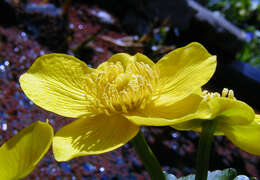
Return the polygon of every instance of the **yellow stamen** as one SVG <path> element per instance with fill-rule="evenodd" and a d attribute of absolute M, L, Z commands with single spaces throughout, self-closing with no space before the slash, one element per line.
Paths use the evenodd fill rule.
<path fill-rule="evenodd" d="M 230 90 L 226 88 L 225 87 L 222 91 L 222 97 L 226 97 L 232 99 L 236 99 L 234 96 L 234 91 L 232 90 Z"/>
<path fill-rule="evenodd" d="M 226 88 L 225 87 L 222 91 L 221 95 L 217 92 L 209 92 L 206 90 L 205 89 L 202 93 L 203 97 L 205 100 L 209 100 L 216 97 L 223 97 L 232 99 L 236 99 L 234 96 L 234 91 L 232 90 L 230 90 Z"/>
<path fill-rule="evenodd" d="M 146 104 L 150 101 L 155 89 L 158 82 L 159 77 L 158 72 L 154 67 L 150 67 L 149 65 L 142 62 L 134 62 L 129 64 L 125 67 L 119 62 L 114 63 L 110 62 L 105 65 L 98 71 L 94 73 L 87 77 L 86 84 L 86 94 L 90 94 L 97 98 L 92 100 L 96 101 L 90 104 L 96 104 L 93 107 L 93 111 L 97 113 L 105 113 L 110 116 L 113 113 L 121 113 L 119 112 L 127 113 L 132 110 L 138 108 L 145 108 Z M 97 108 L 101 106 L 102 108 Z"/>

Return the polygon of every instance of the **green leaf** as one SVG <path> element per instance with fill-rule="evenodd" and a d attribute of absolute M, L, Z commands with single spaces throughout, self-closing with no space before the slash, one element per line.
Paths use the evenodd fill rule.
<path fill-rule="evenodd" d="M 206 179 L 211 180 L 232 180 L 236 177 L 237 173 L 235 169 L 231 168 L 227 169 L 220 171 L 222 170 L 218 170 L 211 172 L 209 170 L 208 174 L 208 178 Z M 195 175 L 191 174 L 193 175 L 184 176 L 186 177 L 176 178 L 174 175 L 170 174 L 166 174 L 165 172 L 166 180 L 195 180 Z M 244 180 L 242 179 L 235 179 L 238 180 Z"/>
<path fill-rule="evenodd" d="M 232 180 L 236 177 L 237 173 L 235 169 L 231 168 L 223 170 L 222 171 L 220 170 L 218 170 L 211 172 L 208 173 L 208 180 Z"/>
<path fill-rule="evenodd" d="M 233 180 L 250 180 L 247 176 L 243 175 L 240 175 L 238 176 Z"/>
<path fill-rule="evenodd" d="M 244 175 L 240 175 L 238 176 L 233 180 L 256 180 L 258 179 L 254 177 L 250 177 L 250 178 Z"/>
<path fill-rule="evenodd" d="M 250 177 L 250 178 L 244 175 L 238 175 L 236 170 L 232 168 L 228 168 L 228 169 L 212 171 L 211 173 L 209 170 L 207 180 L 257 180 L 256 178 L 252 177 Z M 166 178 L 166 180 L 195 180 L 195 175 L 193 174 L 183 177 L 178 178 L 175 176 L 171 174 L 164 173 Z"/>
<path fill-rule="evenodd" d="M 195 180 L 195 175 L 187 175 L 189 176 L 182 177 L 177 180 Z"/>
<path fill-rule="evenodd" d="M 172 174 L 168 174 L 164 172 L 165 178 L 167 180 L 178 180 L 177 177 Z"/>

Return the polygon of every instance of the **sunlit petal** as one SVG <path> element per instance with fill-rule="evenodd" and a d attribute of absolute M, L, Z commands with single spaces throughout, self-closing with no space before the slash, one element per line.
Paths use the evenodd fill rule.
<path fill-rule="evenodd" d="M 130 122 L 122 116 L 118 115 L 110 116 L 103 115 L 99 115 L 94 117 L 83 117 L 67 125 L 59 130 L 56 134 L 53 141 L 53 149 L 56 161 L 66 161 L 79 156 L 104 153 L 115 149 L 125 144 L 135 136 L 139 132 L 139 127 Z"/>
<path fill-rule="evenodd" d="M 187 130 L 200 131 L 201 129 L 201 125 L 202 121 L 209 120 L 216 120 L 218 121 L 217 125 L 217 129 L 218 133 L 216 134 L 223 134 L 223 132 L 220 132 L 221 126 L 243 125 L 247 125 L 251 123 L 251 121 L 253 121 L 255 115 L 254 112 L 251 107 L 244 103 L 244 102 L 233 99 L 221 97 L 216 97 L 207 101 L 205 100 L 201 101 L 199 108 L 197 108 L 196 112 L 187 115 L 180 119 L 179 122 L 183 121 L 181 122 L 183 123 L 178 123 L 171 126 L 174 128 L 180 130 Z"/>
<path fill-rule="evenodd" d="M 26 176 L 33 170 L 48 150 L 51 144 L 53 135 L 53 131 L 51 126 L 47 123 L 45 123 L 38 121 L 21 130 L 20 132 L 5 143 L 0 147 L 0 180 L 11 180 L 24 178 Z"/>
<path fill-rule="evenodd" d="M 160 73 L 159 86 L 160 95 L 158 99 L 159 103 L 163 104 L 167 102 L 168 103 L 173 103 L 179 100 L 184 98 L 203 85 L 210 79 L 215 71 L 216 65 L 216 56 L 213 56 L 207 52 L 207 51 L 201 44 L 197 43 L 192 43 L 184 47 L 174 50 L 160 59 L 156 65 L 158 68 Z"/>
<path fill-rule="evenodd" d="M 245 125 L 250 124 L 253 120 L 255 116 L 255 114 L 252 108 L 245 103 L 241 101 L 234 99 L 227 98 L 221 97 L 218 97 L 214 98 L 209 101 L 209 105 L 211 109 L 212 114 L 212 118 L 219 116 L 223 117 L 219 120 L 218 124 L 233 125 Z"/>
<path fill-rule="evenodd" d="M 224 126 L 223 125 L 222 130 L 227 138 L 231 140 L 231 142 L 241 149 L 252 154 L 259 155 L 260 155 L 260 116 L 258 115 L 256 115 L 255 119 L 252 123 L 248 125 L 228 126 Z"/>
<path fill-rule="evenodd" d="M 184 116 L 188 114 L 193 115 L 197 110 L 199 105 L 202 98 L 202 97 L 196 94 L 191 94 L 191 95 L 187 97 L 182 100 L 169 105 L 165 104 L 161 104 L 159 107 L 157 104 L 151 103 L 146 106 L 146 108 L 138 113 L 135 112 L 135 113 L 124 115 L 125 117 L 134 123 L 138 125 L 157 126 L 161 126 L 170 125 L 178 123 L 185 121 L 184 117 L 185 118 L 189 119 L 195 116 Z"/>
<path fill-rule="evenodd" d="M 155 63 L 146 56 L 140 53 L 138 53 L 133 56 L 130 55 L 126 53 L 119 53 L 110 57 L 107 61 L 103 63 L 98 66 L 97 70 L 102 70 L 106 65 L 107 67 L 107 63 L 111 63 L 111 62 L 115 63 L 120 62 L 123 66 L 125 68 L 130 64 L 136 62 L 142 62 L 149 65 L 149 66 L 153 66 L 154 64 Z"/>
<path fill-rule="evenodd" d="M 79 60 L 71 56 L 59 54 L 52 54 L 43 56 L 37 59 L 28 72 L 21 76 L 20 80 L 21 86 L 27 96 L 36 104 L 48 110 L 67 117 L 80 117 L 78 120 L 60 129 L 56 134 L 54 138 L 53 149 L 55 157 L 58 161 L 66 161 L 79 156 L 94 154 L 98 154 L 110 151 L 125 144 L 137 134 L 140 126 L 144 125 L 161 126 L 185 123 L 189 120 L 195 118 L 202 118 L 207 119 L 212 116 L 209 105 L 199 103 L 203 100 L 200 89 L 210 78 L 214 72 L 216 67 L 216 57 L 209 54 L 205 48 L 198 43 L 192 43 L 189 45 L 171 52 L 165 56 L 156 64 L 144 55 L 138 53 L 133 56 L 123 53 L 119 53 L 114 55 L 95 69 L 88 68 L 86 64 Z M 195 92 L 199 89 L 200 93 Z"/>
<path fill-rule="evenodd" d="M 20 81 L 21 87 L 27 96 L 36 104 L 41 107 L 45 109 L 67 117 L 78 117 L 87 113 L 88 113 L 87 109 L 89 102 L 85 92 L 86 79 L 86 75 L 95 70 L 90 68 L 84 63 L 76 58 L 72 56 L 61 54 L 49 54 L 40 57 L 36 60 L 27 72 L 20 77 Z"/>

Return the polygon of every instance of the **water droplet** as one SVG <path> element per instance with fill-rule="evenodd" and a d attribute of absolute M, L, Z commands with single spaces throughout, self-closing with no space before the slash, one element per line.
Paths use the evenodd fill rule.
<path fill-rule="evenodd" d="M 176 36 L 179 37 L 180 35 L 179 29 L 177 28 L 175 28 L 173 29 Z"/>
<path fill-rule="evenodd" d="M 5 66 L 9 66 L 9 64 L 10 64 L 8 60 L 5 60 L 4 63 Z"/>
<path fill-rule="evenodd" d="M 5 71 L 5 66 L 4 65 L 0 65 L 0 71 L 3 72 Z"/>
<path fill-rule="evenodd" d="M 8 130 L 7 129 L 7 123 L 4 121 L 2 121 L 1 125 L 1 129 L 4 131 Z"/>
<path fill-rule="evenodd" d="M 136 41 L 140 40 L 139 39 L 139 37 L 140 36 L 137 35 L 133 36 L 133 39 Z"/>
<path fill-rule="evenodd" d="M 174 144 L 170 147 L 174 150 L 177 150 L 178 149 L 178 145 L 176 144 Z"/>
<path fill-rule="evenodd" d="M 153 45 L 151 49 L 154 51 L 156 51 L 160 48 L 157 46 Z"/>
<path fill-rule="evenodd" d="M 105 168 L 104 167 L 100 167 L 99 170 L 100 172 L 104 172 L 105 170 Z"/>
<path fill-rule="evenodd" d="M 171 136 L 175 139 L 179 137 L 179 135 L 176 131 L 175 133 L 172 133 Z"/>
<path fill-rule="evenodd" d="M 48 119 L 50 124 L 54 124 L 55 123 L 54 119 L 50 118 Z"/>
<path fill-rule="evenodd" d="M 45 54 L 45 51 L 43 50 L 41 50 L 40 53 L 41 56 Z"/>
<path fill-rule="evenodd" d="M 56 171 L 56 168 L 52 168 L 51 171 L 53 173 L 57 172 Z"/>
<path fill-rule="evenodd" d="M 27 39 L 27 34 L 25 32 L 21 32 L 20 34 L 23 40 L 27 40 L 28 38 Z"/>
<path fill-rule="evenodd" d="M 15 53 L 19 52 L 20 49 L 17 47 L 15 47 L 14 50 L 14 52 L 17 52 Z"/>
<path fill-rule="evenodd" d="M 164 28 L 164 31 L 168 32 L 170 30 L 170 26 L 169 28 L 168 26 Z"/>
<path fill-rule="evenodd" d="M 27 35 L 25 32 L 21 32 L 21 36 L 24 37 L 28 36 Z"/>
<path fill-rule="evenodd" d="M 72 29 L 76 28 L 75 27 L 74 24 L 69 24 L 69 28 Z"/>
<path fill-rule="evenodd" d="M 78 27 L 78 29 L 83 29 L 85 27 L 81 24 L 79 24 Z"/>
<path fill-rule="evenodd" d="M 23 100 L 19 100 L 18 102 L 19 106 L 23 107 L 24 105 L 24 101 Z"/>

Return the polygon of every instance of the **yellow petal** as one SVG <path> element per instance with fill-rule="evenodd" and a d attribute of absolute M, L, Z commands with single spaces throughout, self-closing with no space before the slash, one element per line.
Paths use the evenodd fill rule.
<path fill-rule="evenodd" d="M 83 117 L 62 128 L 58 131 L 54 137 L 53 144 L 53 150 L 56 161 L 67 161 L 73 158 L 80 156 L 96 154 L 104 153 L 115 149 L 125 144 L 135 136 L 139 132 L 139 127 L 130 122 L 122 116 L 118 115 L 110 116 L 102 115 L 98 115 L 94 117 Z"/>
<path fill-rule="evenodd" d="M 216 56 L 213 56 L 207 52 L 207 51 L 201 44 L 197 43 L 192 43 L 184 47 L 177 49 L 171 52 L 160 59 L 156 65 L 158 68 L 160 73 L 159 86 L 160 96 L 158 101 L 161 101 L 161 104 L 169 103 L 173 103 L 179 100 L 184 98 L 203 85 L 208 82 L 211 77 L 215 71 L 216 65 Z"/>
<path fill-rule="evenodd" d="M 199 115 L 197 114 L 192 114 L 190 115 L 185 117 L 180 120 L 180 121 L 184 119 L 185 121 L 182 123 L 172 125 L 171 127 L 175 129 L 185 131 L 189 131 L 191 130 L 197 132 L 201 132 L 202 128 L 201 124 L 202 124 L 203 121 L 210 120 L 215 120 L 213 119 L 200 119 L 195 117 Z M 216 128 L 216 129 L 214 133 L 214 135 L 218 136 L 220 135 L 224 135 L 223 131 L 217 127 Z M 190 120 L 187 119 L 190 118 Z"/>
<path fill-rule="evenodd" d="M 180 118 L 175 121 L 171 126 L 172 127 L 179 130 L 187 130 L 200 131 L 201 129 L 201 123 L 206 120 L 211 120 L 212 114 L 210 107 L 206 101 L 202 100 L 196 110 L 189 113 L 187 115 Z"/>
<path fill-rule="evenodd" d="M 199 107 L 196 112 L 182 118 L 178 119 L 178 122 L 182 122 L 180 123 L 174 124 L 170 127 L 180 130 L 190 130 L 200 132 L 201 130 L 201 123 L 206 120 L 216 120 L 218 121 L 216 130 L 215 135 L 223 135 L 224 133 L 222 129 L 225 127 L 240 125 L 244 125 L 246 126 L 253 121 L 255 115 L 253 109 L 244 102 L 233 99 L 221 97 L 216 97 L 206 101 L 202 101 Z"/>
<path fill-rule="evenodd" d="M 253 109 L 245 103 L 241 101 L 234 99 L 227 98 L 221 97 L 217 97 L 212 99 L 208 103 L 211 109 L 212 115 L 211 119 L 221 116 L 221 117 L 218 121 L 219 126 L 221 126 L 221 124 L 226 125 L 245 125 L 249 124 L 254 120 L 255 114 Z"/>
<path fill-rule="evenodd" d="M 154 64 L 152 60 L 151 60 L 146 56 L 140 53 L 138 53 L 133 56 L 130 55 L 126 53 L 119 53 L 117 54 L 116 54 L 112 56 L 105 62 L 100 65 L 99 65 L 97 69 L 99 70 L 103 68 L 108 62 L 112 62 L 116 63 L 117 62 L 121 62 L 124 68 L 125 69 L 129 63 L 138 62 L 142 62 L 149 65 L 149 66 L 153 66 Z"/>
<path fill-rule="evenodd" d="M 228 126 L 223 126 L 222 129 L 228 139 L 230 139 L 232 143 L 241 149 L 249 153 L 257 155 L 260 155 L 260 116 L 258 115 L 256 115 L 255 119 L 252 123 L 248 125 Z"/>
<path fill-rule="evenodd" d="M 85 82 L 86 75 L 94 70 L 88 67 L 85 63 L 72 56 L 61 54 L 49 54 L 40 57 L 36 60 L 27 72 L 20 77 L 20 83 L 21 87 L 26 95 L 37 105 L 49 111 L 51 111 L 63 116 L 70 117 L 78 117 L 87 113 L 87 108 L 89 104 L 85 91 L 86 80 Z"/>
<path fill-rule="evenodd" d="M 125 117 L 134 123 L 141 126 L 142 125 L 161 126 L 170 125 L 178 123 L 185 121 L 185 119 L 183 118 L 189 119 L 193 117 L 187 116 L 185 115 L 193 115 L 193 113 L 197 111 L 199 105 L 202 98 L 202 97 L 196 94 L 192 94 L 182 100 L 179 101 L 169 105 L 167 104 L 160 104 L 160 105 L 153 103 L 148 104 L 142 112 L 124 115 Z"/>
<path fill-rule="evenodd" d="M 260 124 L 260 114 L 256 114 L 255 117 L 254 122 L 258 124 Z"/>
<path fill-rule="evenodd" d="M 48 150 L 51 144 L 53 135 L 53 131 L 51 126 L 47 123 L 44 123 L 39 121 L 33 123 L 27 127 L 23 129 L 16 135 L 9 140 L 1 146 L 0 151 L 0 180 L 7 180 L 20 179 L 26 176 L 35 168 L 38 163 L 43 157 Z"/>
<path fill-rule="evenodd" d="M 153 61 L 151 60 L 146 56 L 140 53 L 138 53 L 134 55 L 135 58 L 137 62 L 145 62 L 143 63 L 147 64 L 151 66 L 155 65 Z"/>

